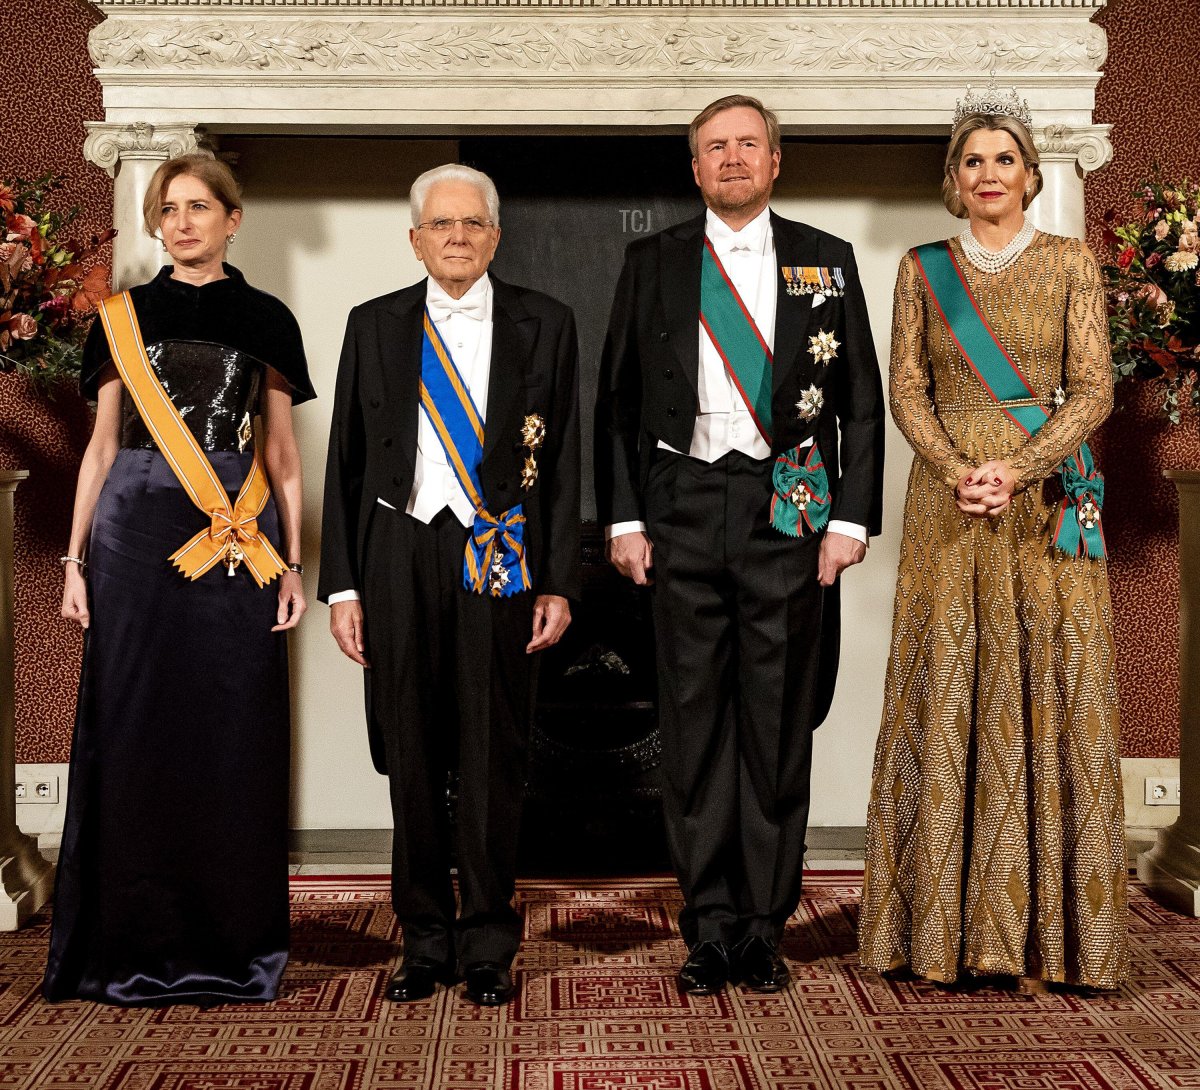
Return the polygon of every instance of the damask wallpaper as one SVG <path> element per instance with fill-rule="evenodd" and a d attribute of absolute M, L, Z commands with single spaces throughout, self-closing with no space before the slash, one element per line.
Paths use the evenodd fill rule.
<path fill-rule="evenodd" d="M 1166 756 L 1177 754 L 1178 728 L 1176 509 L 1173 490 L 1160 476 L 1162 466 L 1200 465 L 1200 425 L 1193 419 L 1175 429 L 1160 420 L 1143 389 L 1121 390 L 1120 407 L 1096 443 L 1109 483 L 1106 517 L 1118 642 L 1125 755 Z M 81 644 L 78 633 L 59 620 L 60 575 L 56 560 L 67 542 L 76 469 L 90 427 L 87 409 L 68 390 L 50 413 L 9 376 L 0 376 L 0 467 L 30 469 L 33 475 L 17 491 L 17 760 L 24 762 L 59 762 L 68 756 Z M 0 39 L 0 71 L 6 72 L 4 123 L 0 133 L 0 174 L 29 176 L 52 169 L 66 174 L 65 200 L 81 205 L 87 230 L 107 225 L 113 192 L 108 177 L 82 160 L 83 120 L 102 118 L 100 87 L 91 75 L 85 39 L 100 17 L 82 0 L 0 0 L 4 29 Z M 1115 161 L 1086 181 L 1089 225 L 1095 243 L 1103 211 L 1124 204 L 1129 189 L 1155 160 L 1170 172 L 1200 176 L 1200 133 L 1193 110 L 1200 99 L 1200 71 L 1178 44 L 1178 0 L 1113 0 L 1095 19 L 1109 35 L 1110 53 L 1098 94 L 1097 120 L 1114 124 Z M 30 48 L 35 48 L 39 63 L 29 64 Z"/>
<path fill-rule="evenodd" d="M 1124 755 L 1136 758 L 1178 755 L 1178 510 L 1174 486 L 1162 477 L 1163 468 L 1200 468 L 1200 419 L 1193 413 L 1176 427 L 1165 421 L 1149 388 L 1124 383 L 1117 387 L 1117 409 L 1096 439 L 1097 458 L 1107 481 L 1105 519 L 1115 620 Z M 1106 209 L 1129 210 L 1131 191 L 1157 161 L 1166 176 L 1200 178 L 1200 131 L 1195 108 L 1200 99 L 1200 70 L 1175 48 L 1182 7 L 1178 0 L 1115 0 L 1095 18 L 1108 34 L 1109 56 L 1097 94 L 1096 121 L 1113 124 L 1114 161 L 1086 180 L 1087 215 L 1092 244 L 1101 255 L 1099 233 Z"/>
<path fill-rule="evenodd" d="M 15 603 L 17 761 L 22 762 L 66 761 L 69 751 L 82 643 L 79 630 L 59 617 L 62 581 L 57 560 L 67 545 L 78 462 L 90 432 L 90 411 L 70 388 L 59 393 L 51 410 L 15 376 L 0 374 L 0 467 L 28 469 L 31 476 L 16 490 Z M 112 187 L 107 174 L 83 161 L 84 119 L 102 118 L 101 89 L 91 74 L 86 35 L 100 16 L 81 0 L 0 0 L 0 72 L 5 72 L 0 125 L 0 176 L 31 178 L 52 171 L 66 176 L 60 196 L 63 204 L 81 206 L 80 235 L 101 231 L 111 223 Z"/>

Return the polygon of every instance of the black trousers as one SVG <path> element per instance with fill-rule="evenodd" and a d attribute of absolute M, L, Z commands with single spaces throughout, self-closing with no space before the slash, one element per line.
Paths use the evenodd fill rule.
<path fill-rule="evenodd" d="M 663 764 L 663 807 L 670 850 L 685 901 L 679 927 L 689 947 L 703 940 L 736 943 L 753 934 L 778 940 L 799 902 L 809 803 L 809 778 L 821 664 L 823 592 L 817 581 L 819 536 L 794 540 L 770 527 L 771 465 L 734 452 L 712 464 L 662 451 L 650 471 L 645 495 L 648 529 L 654 548 L 653 612 L 655 617 Z"/>
<path fill-rule="evenodd" d="M 463 555 L 468 531 L 445 509 L 429 525 L 380 506 L 375 510 L 367 535 L 363 597 L 368 661 L 368 708 L 382 737 L 393 812 L 392 892 L 394 908 L 403 930 L 406 956 L 417 955 L 459 967 L 482 961 L 511 962 L 519 943 L 522 923 L 512 904 L 529 726 L 533 710 L 534 662 L 524 649 L 531 637 L 533 594 L 527 591 L 504 599 L 477 595 L 463 587 Z M 446 801 L 448 775 L 458 772 L 458 806 L 452 835 Z M 457 915 L 450 870 L 452 845 L 458 868 L 460 907 Z"/>

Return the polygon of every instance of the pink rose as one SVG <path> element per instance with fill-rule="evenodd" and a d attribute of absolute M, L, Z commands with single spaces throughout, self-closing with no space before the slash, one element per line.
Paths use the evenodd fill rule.
<path fill-rule="evenodd" d="M 30 315 L 22 313 L 13 316 L 8 323 L 9 332 L 15 340 L 30 340 L 38 333 L 38 322 Z"/>
<path fill-rule="evenodd" d="M 1194 226 L 1189 221 L 1184 230 L 1181 234 L 1178 246 L 1179 252 L 1197 252 L 1200 248 L 1200 239 Z"/>
<path fill-rule="evenodd" d="M 1154 233 L 1156 240 L 1161 241 L 1169 234 L 1170 226 L 1166 220 L 1159 220 L 1155 226 Z"/>
<path fill-rule="evenodd" d="M 1162 261 L 1162 255 L 1156 252 L 1149 255 L 1145 262 L 1145 267 L 1149 269 L 1154 267 Z"/>
<path fill-rule="evenodd" d="M 32 267 L 32 260 L 28 248 L 16 242 L 2 242 L 0 246 L 0 265 L 6 265 L 12 274 L 29 271 Z"/>
<path fill-rule="evenodd" d="M 1146 282 L 1136 293 L 1136 297 L 1155 309 L 1160 309 L 1168 304 L 1168 298 L 1164 290 L 1158 285 L 1152 282 Z"/>

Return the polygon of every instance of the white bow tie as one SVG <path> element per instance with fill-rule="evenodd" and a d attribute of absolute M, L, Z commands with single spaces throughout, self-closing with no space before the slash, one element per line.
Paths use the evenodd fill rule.
<path fill-rule="evenodd" d="M 459 314 L 481 322 L 485 320 L 485 298 L 480 297 L 470 300 L 457 300 L 429 301 L 427 305 L 432 319 L 436 323 L 447 320 L 452 315 Z"/>

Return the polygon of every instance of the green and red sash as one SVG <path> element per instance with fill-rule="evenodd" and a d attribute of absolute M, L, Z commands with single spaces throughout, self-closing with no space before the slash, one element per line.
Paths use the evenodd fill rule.
<path fill-rule="evenodd" d="M 705 237 L 701 276 L 700 322 L 736 386 L 764 440 L 771 443 L 772 352 L 728 275 L 709 240 Z"/>
<path fill-rule="evenodd" d="M 1050 418 L 1050 412 L 1035 400 L 1037 395 L 1021 370 L 989 326 L 947 241 L 918 246 L 912 252 L 932 301 L 954 343 L 991 398 L 1021 431 L 1032 438 Z M 1106 549 L 1100 518 L 1105 485 L 1086 443 L 1082 444 L 1078 452 L 1068 457 L 1058 469 L 1066 495 L 1060 505 L 1053 536 L 1055 547 L 1074 556 L 1105 557 Z"/>
<path fill-rule="evenodd" d="M 525 556 L 523 505 L 518 504 L 495 517 L 485 507 L 480 476 L 484 443 L 484 423 L 466 384 L 426 309 L 423 326 L 424 330 L 420 387 L 420 402 L 436 433 L 458 481 L 476 514 L 464 555 L 464 587 L 478 594 L 504 598 L 531 588 L 531 582 Z"/>

